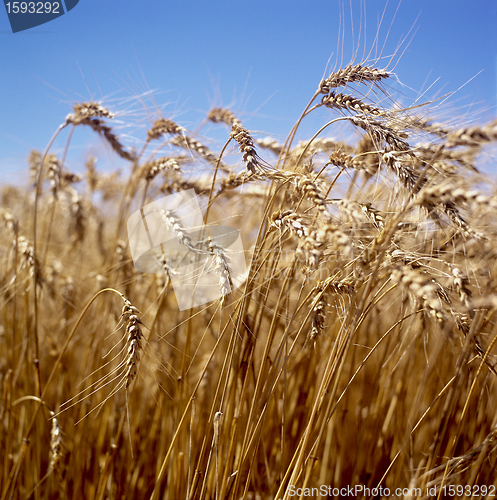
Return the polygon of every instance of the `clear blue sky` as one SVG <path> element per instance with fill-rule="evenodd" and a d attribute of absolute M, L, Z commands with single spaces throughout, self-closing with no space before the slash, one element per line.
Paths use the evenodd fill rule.
<path fill-rule="evenodd" d="M 153 103 L 162 108 L 164 115 L 194 131 L 212 104 L 231 106 L 248 128 L 283 136 L 287 133 L 315 90 L 330 57 L 333 65 L 336 57 L 340 7 L 346 11 L 344 54 L 344 65 L 351 60 L 350 0 L 251 0 L 247 1 L 81 0 L 74 9 L 54 21 L 20 33 L 12 34 L 4 7 L 0 7 L 0 181 L 23 182 L 27 177 L 26 159 L 31 148 L 43 150 L 57 126 L 62 122 L 75 102 L 92 98 L 100 100 L 119 115 L 119 133 L 128 135 L 127 144 L 139 144 L 155 111 Z M 481 121 L 496 117 L 497 19 L 497 0 L 402 0 L 389 0 L 379 38 L 381 48 L 386 40 L 383 55 L 391 54 L 413 26 L 408 47 L 394 70 L 403 84 L 417 90 L 424 90 L 434 82 L 427 98 L 460 89 L 450 100 L 452 112 L 468 113 L 461 106 L 474 103 L 469 112 L 472 118 Z M 366 24 L 369 49 L 386 0 L 366 0 Z M 83 162 L 91 143 L 99 142 L 92 134 L 76 130 L 72 163 Z M 356 42 L 359 34 L 361 0 L 352 0 Z M 142 105 L 135 96 L 153 90 L 152 96 Z"/>

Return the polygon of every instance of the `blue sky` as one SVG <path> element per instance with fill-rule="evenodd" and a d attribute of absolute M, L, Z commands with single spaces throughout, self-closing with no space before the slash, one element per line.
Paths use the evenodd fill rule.
<path fill-rule="evenodd" d="M 5 10 L 0 6 L 0 181 L 24 182 L 28 178 L 26 160 L 31 148 L 43 150 L 55 130 L 76 102 L 93 98 L 117 113 L 116 127 L 128 145 L 138 145 L 145 136 L 145 130 L 160 108 L 163 114 L 191 130 L 196 130 L 207 110 L 214 104 L 228 106 L 241 118 L 247 128 L 282 137 L 286 135 L 312 95 L 330 60 L 333 67 L 336 59 L 341 10 L 345 15 L 344 64 L 350 62 L 353 38 L 357 41 L 362 24 L 361 42 L 366 28 L 366 45 L 369 50 L 377 30 L 378 21 L 385 12 L 379 35 L 379 51 L 385 56 L 394 53 L 400 41 L 407 37 L 400 50 L 403 54 L 394 71 L 405 87 L 395 84 L 394 88 L 411 96 L 415 95 L 409 88 L 426 92 L 424 100 L 457 90 L 444 106 L 446 116 L 462 122 L 466 117 L 479 122 L 495 118 L 497 85 L 497 0 L 483 0 L 390 0 L 385 10 L 385 0 L 350 0 L 337 0 L 237 1 L 81 0 L 74 9 L 54 21 L 26 31 L 12 35 Z M 77 129 L 68 159 L 72 170 L 77 170 L 89 153 L 105 149 L 91 133 Z M 366 3 L 366 20 L 361 23 L 360 5 Z M 351 9 L 355 36 L 351 35 Z M 54 146 L 61 149 L 65 143 L 61 141 Z M 109 154 L 105 161 L 114 161 Z"/>

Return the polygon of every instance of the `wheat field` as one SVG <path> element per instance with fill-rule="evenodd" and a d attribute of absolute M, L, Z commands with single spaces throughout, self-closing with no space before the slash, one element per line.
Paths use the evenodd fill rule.
<path fill-rule="evenodd" d="M 453 498 L 494 496 L 497 485 L 497 397 L 496 390 L 497 232 L 495 184 L 481 172 L 481 163 L 491 158 L 487 148 L 497 141 L 497 122 L 482 125 L 442 123 L 431 116 L 437 106 L 400 106 L 389 83 L 397 77 L 390 67 L 364 62 L 337 67 L 321 80 L 298 120 L 282 141 L 248 130 L 232 110 L 213 107 L 195 132 L 161 114 L 147 123 L 140 150 L 129 149 L 113 125 L 114 111 L 100 102 L 78 102 L 53 135 L 68 138 L 64 152 L 55 155 L 51 141 L 44 152 L 32 151 L 29 157 L 30 181 L 25 187 L 1 186 L 0 455 L 0 499 L 187 499 L 392 498 Z M 247 272 L 240 284 L 233 285 L 233 253 L 211 241 L 199 250 L 173 211 L 163 213 L 163 221 L 177 237 L 185 259 L 211 254 L 219 299 L 181 311 L 171 283 L 175 272 L 168 257 L 156 260 L 165 272 L 143 273 L 135 269 L 125 226 L 132 213 L 151 202 L 192 188 L 201 203 L 206 223 L 238 227 L 245 247 Z M 79 174 L 71 172 L 64 161 L 72 139 L 82 128 L 91 129 L 127 167 L 126 173 L 99 171 L 95 158 L 89 155 Z M 302 122 L 319 111 L 328 118 L 305 140 L 299 138 Z M 223 137 L 224 144 L 209 140 L 208 131 Z"/>

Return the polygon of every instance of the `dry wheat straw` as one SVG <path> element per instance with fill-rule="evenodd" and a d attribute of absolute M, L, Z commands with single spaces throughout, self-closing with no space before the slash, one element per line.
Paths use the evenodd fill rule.
<path fill-rule="evenodd" d="M 327 482 L 340 486 L 361 477 L 367 487 L 426 483 L 491 484 L 495 479 L 495 379 L 497 360 L 492 351 L 497 300 L 495 281 L 495 187 L 475 172 L 484 145 L 496 141 L 495 123 L 453 131 L 407 109 L 383 109 L 384 102 L 395 102 L 381 83 L 392 75 L 385 70 L 351 64 L 323 80 L 302 117 L 322 105 L 337 109 L 344 115 L 292 149 L 292 142 L 301 132 L 299 119 L 283 146 L 269 138 L 256 141 L 230 110 L 213 108 L 207 118 L 231 126 L 225 145 L 236 140 L 245 168 L 234 171 L 219 162 L 223 155 L 212 152 L 169 119 L 156 120 L 143 143 L 165 137 L 166 141 L 145 160 L 126 152 L 105 122 L 114 115 L 97 103 L 79 103 L 63 125 L 88 125 L 112 144 L 117 155 L 134 160 L 131 186 L 156 188 L 149 198 L 193 187 L 202 202 L 212 201 L 212 218 L 227 222 L 233 214 L 243 213 L 244 232 L 258 238 L 244 292 L 232 297 L 232 310 L 221 311 L 234 289 L 233 260 L 222 246 L 209 238 L 196 243 L 176 212 L 163 210 L 161 219 L 187 251 L 178 254 L 208 262 L 207 274 L 214 276 L 219 305 L 179 313 L 169 291 L 169 275 L 178 273 L 171 259 L 158 258 L 167 274 L 149 275 L 136 272 L 124 240 L 126 208 L 117 221 L 106 202 L 121 197 L 135 211 L 137 200 L 118 174 L 99 173 L 94 157 L 86 161 L 86 187 L 81 190 L 72 185 L 78 180 L 53 153 L 30 152 L 29 166 L 40 180 L 40 216 L 35 224 L 46 236 L 47 257 L 38 263 L 32 245 L 18 231 L 32 226 L 24 213 L 32 198 L 20 188 L 2 192 L 1 226 L 4 234 L 0 337 L 0 483 L 2 499 L 32 496 L 33 471 L 61 471 L 65 447 L 72 448 L 67 467 L 33 496 L 160 498 L 272 498 L 289 498 L 289 481 L 305 486 Z M 64 443 L 59 421 L 52 412 L 50 440 L 11 401 L 23 393 L 37 391 L 33 369 L 34 359 L 38 367 L 55 366 L 43 389 L 50 400 L 63 402 L 68 421 L 75 422 L 88 412 L 78 404 L 113 383 L 110 393 L 95 403 L 100 415 L 76 426 L 63 426 L 70 437 Z M 162 340 L 154 341 L 151 364 L 143 372 L 145 338 L 135 296 L 145 305 Z M 96 288 L 118 281 L 123 285 L 122 312 L 102 295 L 100 307 L 90 312 Z M 39 314 L 33 314 L 28 281 L 18 278 L 23 267 L 44 285 L 39 296 Z M 139 443 L 139 455 L 132 460 L 121 440 L 127 404 L 130 442 Z M 361 139 L 347 143 L 318 135 L 329 126 L 337 128 L 336 137 L 345 136 L 351 124 Z M 279 157 L 277 170 L 258 157 L 258 148 L 266 148 Z M 115 325 L 123 337 L 109 352 L 107 336 Z M 231 172 L 219 179 L 204 168 L 207 162 Z M 43 344 L 38 357 L 30 339 L 36 326 Z M 93 369 L 87 387 L 73 398 L 76 387 Z M 188 149 L 192 154 L 172 158 L 173 145 Z M 74 238 L 68 242 L 66 228 L 69 214 Z M 93 383 L 99 366 L 110 372 Z M 116 348 L 118 353 L 101 367 L 101 360 Z M 473 351 L 485 364 L 474 370 Z M 209 467 L 209 442 L 216 467 Z M 57 231 L 47 232 L 51 217 Z M 161 172 L 163 185 L 152 183 Z M 451 451 L 451 442 L 466 453 Z M 164 418 L 174 414 L 172 427 Z M 117 237 L 109 240 L 108 226 Z M 80 324 L 81 336 L 72 337 Z"/>
<path fill-rule="evenodd" d="M 421 484 L 421 480 L 436 476 L 426 483 L 426 488 L 438 488 L 443 491 L 442 484 L 448 490 L 449 485 L 452 485 L 455 492 L 461 476 L 465 471 L 470 470 L 471 466 L 475 465 L 480 468 L 483 462 L 490 461 L 492 454 L 497 448 L 497 429 L 492 428 L 490 432 L 486 435 L 480 445 L 474 447 L 462 455 L 453 457 L 440 465 L 425 472 L 419 479 L 419 484 Z M 485 490 L 476 485 L 474 486 L 487 492 L 492 489 L 485 485 Z M 465 491 L 468 492 L 473 491 L 473 487 Z"/>

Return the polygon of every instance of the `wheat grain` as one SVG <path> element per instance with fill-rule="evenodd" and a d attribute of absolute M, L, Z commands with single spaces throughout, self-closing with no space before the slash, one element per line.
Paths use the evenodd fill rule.
<path fill-rule="evenodd" d="M 361 203 L 345 198 L 337 201 L 331 200 L 329 203 L 335 204 L 357 222 L 363 222 L 364 218 L 368 219 L 377 229 L 384 228 L 385 224 L 385 217 L 369 203 Z"/>
<path fill-rule="evenodd" d="M 235 122 L 232 126 L 230 137 L 236 141 L 239 145 L 239 149 L 242 154 L 243 161 L 246 165 L 247 170 L 253 173 L 266 168 L 256 152 L 253 139 L 247 130 L 239 123 Z"/>
<path fill-rule="evenodd" d="M 201 158 L 205 160 L 213 165 L 215 165 L 217 161 L 217 156 L 206 146 L 201 143 L 197 140 L 192 137 L 185 134 L 180 134 L 182 135 L 177 135 L 171 140 L 171 144 L 183 148 L 188 151 L 195 153 Z M 220 167 L 222 170 L 229 171 L 229 168 L 220 161 Z"/>
<path fill-rule="evenodd" d="M 401 151 L 390 151 L 383 153 L 382 158 L 383 162 L 396 174 L 410 194 L 417 193 L 423 186 L 426 182 L 425 178 L 419 183 L 419 175 L 414 170 L 412 163 L 411 156 Z"/>
<path fill-rule="evenodd" d="M 319 210 L 323 214 L 328 215 L 326 208 L 326 202 L 325 197 L 316 180 L 311 178 L 308 176 L 295 176 L 295 182 L 297 191 L 300 195 L 309 199 Z"/>
<path fill-rule="evenodd" d="M 331 109 L 335 108 L 348 110 L 365 114 L 370 114 L 376 116 L 378 116 L 386 113 L 380 109 L 361 100 L 350 95 L 335 92 L 331 92 L 323 96 L 320 104 Z"/>
<path fill-rule="evenodd" d="M 51 417 L 52 425 L 50 433 L 50 454 L 49 471 L 57 471 L 59 467 L 60 462 L 63 455 L 63 448 L 62 431 L 60 427 L 58 419 L 55 416 L 55 412 L 50 412 Z"/>
<path fill-rule="evenodd" d="M 41 168 L 42 162 L 42 155 L 39 151 L 31 150 L 29 156 L 28 160 L 30 173 L 30 182 L 34 185 L 38 176 L 39 169 Z"/>
<path fill-rule="evenodd" d="M 2 208 L 0 208 L 0 216 L 3 220 L 7 228 L 14 236 L 17 234 L 18 230 L 18 220 L 9 210 Z"/>
<path fill-rule="evenodd" d="M 126 151 L 124 147 L 120 142 L 110 127 L 106 125 L 100 118 L 113 118 L 115 115 L 97 103 L 81 103 L 74 106 L 74 114 L 71 114 L 66 117 L 66 123 L 71 123 L 75 125 L 87 125 L 100 135 L 103 135 L 114 151 L 121 157 L 132 162 L 135 159 L 135 155 Z"/>
<path fill-rule="evenodd" d="M 258 146 L 264 149 L 266 149 L 270 151 L 278 157 L 281 153 L 283 149 L 283 145 L 281 144 L 277 141 L 276 140 L 269 137 L 266 137 L 262 138 L 257 138 L 255 141 Z"/>
<path fill-rule="evenodd" d="M 323 295 L 318 299 L 312 309 L 311 326 L 311 330 L 309 335 L 309 339 L 311 342 L 315 342 L 320 333 L 324 330 L 325 314 L 325 307 L 326 303 Z"/>
<path fill-rule="evenodd" d="M 435 318 L 442 323 L 446 320 L 442 305 L 440 295 L 441 286 L 433 277 L 429 276 L 423 275 L 408 266 L 392 269 L 391 277 L 392 281 L 400 284 L 411 292 L 415 298 L 419 300 L 424 308 Z"/>
<path fill-rule="evenodd" d="M 383 69 L 379 69 L 359 64 L 355 65 L 349 65 L 339 71 L 331 73 L 326 79 L 322 79 L 317 90 L 323 94 L 329 94 L 332 88 L 343 86 L 345 86 L 349 83 L 356 82 L 360 83 L 379 82 L 390 77 L 390 73 Z"/>
<path fill-rule="evenodd" d="M 451 148 L 458 146 L 476 146 L 497 141 L 497 120 L 487 125 L 480 127 L 477 126 L 473 127 L 468 127 L 459 129 L 449 134 L 446 141 L 446 147 Z"/>
<path fill-rule="evenodd" d="M 220 303 L 221 307 L 225 305 L 227 300 L 227 297 L 234 288 L 231 276 L 232 272 L 228 263 L 228 259 L 225 251 L 222 246 L 216 243 L 209 237 L 208 242 L 209 250 L 214 256 L 215 263 L 219 272 L 219 285 L 221 298 L 220 299 Z"/>
<path fill-rule="evenodd" d="M 66 186 L 65 190 L 68 194 L 70 198 L 70 206 L 69 211 L 71 215 L 70 230 L 74 235 L 76 242 L 82 242 L 85 237 L 87 225 L 87 215 L 82 198 L 76 189 L 71 186 Z"/>
<path fill-rule="evenodd" d="M 176 237 L 181 244 L 185 246 L 190 250 L 194 252 L 198 252 L 198 250 L 195 246 L 190 236 L 186 232 L 183 226 L 180 218 L 176 215 L 174 211 L 170 210 L 161 210 L 160 214 L 165 225 L 174 232 Z"/>
<path fill-rule="evenodd" d="M 50 179 L 51 187 L 54 199 L 57 199 L 57 194 L 60 187 L 61 175 L 62 168 L 56 155 L 52 153 L 46 156 L 45 162 L 48 168 L 48 178 Z"/>
<path fill-rule="evenodd" d="M 298 248 L 297 255 L 304 257 L 307 267 L 311 270 L 316 270 L 325 256 L 325 251 L 332 245 L 338 250 L 342 252 L 344 256 L 349 256 L 352 250 L 352 243 L 348 236 L 337 227 L 328 223 L 314 229 L 304 240 L 301 246 Z"/>
<path fill-rule="evenodd" d="M 212 108 L 207 115 L 207 119 L 215 123 L 223 122 L 224 123 L 231 127 L 233 125 L 236 123 L 242 123 L 238 119 L 230 110 L 222 108 Z"/>
<path fill-rule="evenodd" d="M 139 313 L 138 309 L 131 304 L 128 300 L 123 298 L 125 303 L 122 310 L 121 317 L 126 323 L 125 333 L 126 337 L 127 350 L 125 364 L 125 388 L 127 389 L 136 377 L 141 356 L 142 346 L 142 332 L 140 326 L 142 322 L 138 315 Z"/>
<path fill-rule="evenodd" d="M 70 120 L 75 124 L 82 123 L 89 119 L 97 117 L 104 118 L 102 117 L 110 118 L 114 118 L 114 114 L 99 104 L 94 102 L 84 103 L 79 103 L 74 106 L 74 115 L 70 115 Z"/>
<path fill-rule="evenodd" d="M 184 133 L 184 129 L 171 120 L 162 118 L 156 120 L 151 129 L 147 131 L 147 142 L 152 140 L 156 140 L 160 138 L 166 134 L 176 135 Z"/>
<path fill-rule="evenodd" d="M 329 158 L 329 162 L 334 165 L 340 168 L 345 168 L 354 169 L 358 170 L 363 171 L 369 176 L 373 176 L 376 172 L 377 169 L 371 167 L 369 163 L 365 161 L 362 157 L 358 156 L 353 156 L 345 153 L 341 151 L 335 151 L 330 154 Z"/>
<path fill-rule="evenodd" d="M 28 268 L 31 275 L 36 275 L 37 281 L 41 284 L 42 280 L 40 272 L 40 264 L 37 257 L 35 257 L 32 245 L 28 241 L 24 236 L 17 236 L 19 237 L 13 241 L 14 250 L 18 251 L 21 257 L 21 269 Z"/>
<path fill-rule="evenodd" d="M 350 117 L 350 121 L 356 126 L 367 132 L 378 145 L 386 142 L 390 146 L 396 151 L 409 151 L 411 148 L 408 142 L 404 140 L 406 136 L 406 134 L 395 129 L 377 120 L 373 120 L 366 115 L 359 115 Z"/>
<path fill-rule="evenodd" d="M 283 211 L 279 210 L 273 214 L 269 219 L 270 225 L 270 229 L 275 228 L 280 229 L 284 227 L 288 228 L 292 232 L 294 233 L 300 238 L 308 236 L 309 232 L 309 227 L 304 223 L 302 218 L 296 213 L 289 210 Z"/>
<path fill-rule="evenodd" d="M 134 161 L 135 157 L 134 153 L 127 152 L 124 147 L 113 132 L 111 128 L 104 124 L 100 119 L 95 118 L 91 119 L 82 121 L 80 122 L 89 126 L 96 132 L 100 135 L 103 135 L 112 148 L 120 157 L 129 161 Z"/>
<path fill-rule="evenodd" d="M 163 157 L 155 160 L 149 163 L 145 164 L 144 168 L 145 174 L 145 179 L 148 181 L 152 181 L 160 173 L 167 170 L 171 170 L 175 172 L 181 172 L 181 170 L 177 158 L 167 157 Z"/>

